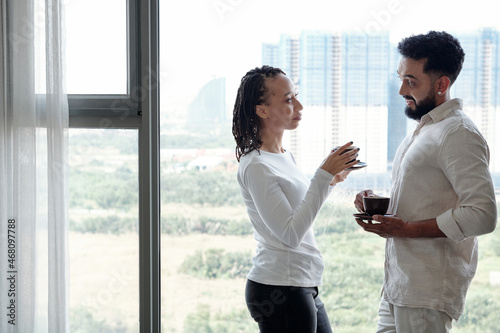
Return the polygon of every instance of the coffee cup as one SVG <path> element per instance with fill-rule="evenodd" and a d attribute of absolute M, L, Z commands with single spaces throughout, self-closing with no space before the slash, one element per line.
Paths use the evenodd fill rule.
<path fill-rule="evenodd" d="M 385 215 L 387 212 L 389 206 L 390 200 L 390 198 L 386 197 L 377 196 L 374 196 L 370 197 L 365 197 L 363 198 L 363 202 L 365 213 L 371 216 L 376 215 Z"/>
<path fill-rule="evenodd" d="M 340 154 L 341 155 L 342 155 L 348 152 L 353 150 L 357 150 L 358 148 L 359 147 L 355 146 L 352 145 L 348 147 L 343 150 Z M 341 146 L 337 146 L 333 148 L 333 151 L 337 151 L 340 147 Z M 355 159 L 354 159 L 350 161 L 345 164 L 355 161 Z"/>

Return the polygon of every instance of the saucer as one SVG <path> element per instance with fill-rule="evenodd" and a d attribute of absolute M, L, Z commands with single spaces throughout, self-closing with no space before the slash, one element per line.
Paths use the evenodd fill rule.
<path fill-rule="evenodd" d="M 372 216 L 365 213 L 357 213 L 359 214 L 354 214 L 352 215 L 358 219 L 367 220 L 369 221 L 373 219 L 373 217 Z M 383 216 L 392 217 L 395 215 L 388 214 Z"/>
<path fill-rule="evenodd" d="M 359 163 L 347 169 L 348 170 L 355 170 L 363 168 L 367 166 L 367 163 L 363 162 L 359 162 Z"/>

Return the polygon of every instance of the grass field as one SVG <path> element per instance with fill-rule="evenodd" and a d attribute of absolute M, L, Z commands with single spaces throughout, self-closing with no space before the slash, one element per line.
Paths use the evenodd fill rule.
<path fill-rule="evenodd" d="M 71 292 L 70 297 L 72 320 L 79 329 L 71 332 L 83 333 L 88 332 L 138 332 L 139 303 L 138 288 L 138 240 L 136 234 L 113 235 L 109 234 L 88 234 L 70 233 Z M 219 248 L 228 251 L 254 251 L 255 243 L 252 236 L 221 236 L 194 234 L 186 236 L 162 236 L 162 331 L 169 333 L 195 333 L 185 328 L 191 320 L 208 320 L 202 316 L 209 316 L 212 322 L 223 320 L 236 320 L 243 329 L 237 332 L 258 332 L 255 324 L 248 316 L 243 296 L 245 279 L 202 279 L 179 273 L 179 268 L 186 257 L 201 249 Z M 369 323 L 362 326 L 349 325 L 359 319 L 356 315 L 361 311 L 337 308 L 333 300 L 325 299 L 332 304 L 327 307 L 331 320 L 340 323 L 334 330 L 338 333 L 355 333 L 372 332 L 376 322 L 377 297 L 380 290 L 378 286 L 375 291 L 368 293 L 369 299 L 359 299 L 360 307 L 371 313 Z M 500 259 L 485 253 L 481 261 L 468 298 L 471 303 L 481 301 L 479 298 L 486 293 L 497 299 L 500 298 L 500 286 L 491 286 L 490 272 L 500 270 Z M 362 246 L 353 246 L 340 256 L 366 256 L 369 265 L 382 272 L 383 252 L 380 240 L 372 237 L 362 241 Z M 325 247 L 324 254 L 326 265 L 331 265 L 339 258 L 336 250 L 327 248 L 330 240 L 322 236 L 319 240 L 320 247 Z M 340 237 L 335 243 L 342 248 L 349 247 L 350 238 Z M 481 321 L 475 313 L 475 309 L 469 309 L 464 316 L 469 319 Z M 463 333 L 472 333 L 470 328 L 455 327 L 452 332 Z M 333 282 L 328 274 L 325 278 L 325 285 Z M 488 246 L 490 238 L 486 236 L 483 243 Z M 349 290 L 338 291 L 340 296 Z M 198 332 L 210 332 L 201 328 Z M 221 322 L 223 327 L 228 322 Z"/>
<path fill-rule="evenodd" d="M 110 331 L 123 327 L 127 328 L 126 332 L 137 332 L 139 311 L 138 278 L 138 239 L 136 234 L 115 235 L 101 234 L 88 234 L 70 233 L 70 277 L 71 281 L 70 294 L 71 311 L 80 311 L 86 313 L 88 319 L 102 324 Z M 199 279 L 183 274 L 179 274 L 179 268 L 185 258 L 199 249 L 218 248 L 226 249 L 230 251 L 239 250 L 253 251 L 255 245 L 252 237 L 195 235 L 174 237 L 163 235 L 162 240 L 162 320 L 164 332 L 183 332 L 182 328 L 187 316 L 197 312 L 201 304 L 214 313 L 223 313 L 246 309 L 243 296 L 245 279 Z"/>

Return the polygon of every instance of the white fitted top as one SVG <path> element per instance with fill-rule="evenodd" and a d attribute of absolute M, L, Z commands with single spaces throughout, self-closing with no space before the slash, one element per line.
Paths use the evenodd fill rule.
<path fill-rule="evenodd" d="M 257 242 L 257 249 L 253 260 L 253 266 L 247 277 L 248 279 L 262 284 L 307 287 L 321 286 L 324 263 L 315 239 L 312 227 L 313 221 L 331 190 L 333 186 L 329 186 L 334 176 L 324 170 L 318 169 L 311 180 L 305 176 L 297 167 L 291 153 L 287 152 L 280 154 L 261 151 L 253 151 L 241 157 L 237 177 L 250 220 L 255 229 L 254 236 Z"/>

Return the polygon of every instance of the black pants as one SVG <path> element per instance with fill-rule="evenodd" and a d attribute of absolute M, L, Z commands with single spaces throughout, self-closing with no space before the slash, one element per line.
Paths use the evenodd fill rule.
<path fill-rule="evenodd" d="M 312 287 L 308 288 L 304 287 L 274 286 L 261 284 L 248 280 L 246 286 L 245 296 L 247 305 L 251 315 L 258 324 L 261 333 L 333 333 L 330 324 L 324 305 L 318 297 L 318 287 Z"/>

